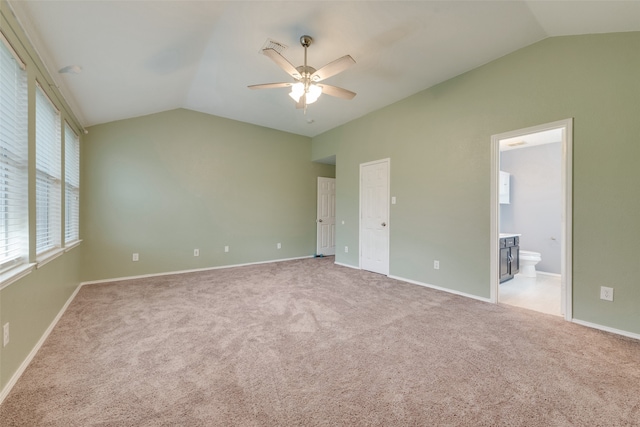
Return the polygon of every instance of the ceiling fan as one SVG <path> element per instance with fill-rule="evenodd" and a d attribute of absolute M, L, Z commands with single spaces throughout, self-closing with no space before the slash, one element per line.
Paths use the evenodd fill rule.
<path fill-rule="evenodd" d="M 270 47 L 263 49 L 262 53 L 271 59 L 286 72 L 295 79 L 295 82 L 270 83 L 253 85 L 247 86 L 251 89 L 263 89 L 272 88 L 291 87 L 292 89 L 289 95 L 293 98 L 296 103 L 296 108 L 303 109 L 306 114 L 307 105 L 315 102 L 322 93 L 336 97 L 349 100 L 355 97 L 356 93 L 339 87 L 318 83 L 341 72 L 356 62 L 350 55 L 346 55 L 333 61 L 317 70 L 307 65 L 307 49 L 313 42 L 313 37 L 306 35 L 300 36 L 300 42 L 304 49 L 304 65 L 295 67 L 283 56 L 277 51 Z"/>

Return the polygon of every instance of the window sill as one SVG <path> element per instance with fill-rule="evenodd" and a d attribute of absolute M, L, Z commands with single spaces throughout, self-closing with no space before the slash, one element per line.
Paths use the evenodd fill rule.
<path fill-rule="evenodd" d="M 64 250 L 65 253 L 68 252 L 74 248 L 78 246 L 82 243 L 82 240 L 77 240 L 65 247 Z"/>
<path fill-rule="evenodd" d="M 78 240 L 63 248 L 57 248 L 47 252 L 37 258 L 36 262 L 34 263 L 23 264 L 8 270 L 0 274 L 0 291 L 29 274 L 35 269 L 40 268 L 56 258 L 78 246 L 82 243 L 82 240 Z"/>
<path fill-rule="evenodd" d="M 65 253 L 65 248 L 55 248 L 39 256 L 36 260 L 37 264 L 36 268 L 40 268 Z"/>
<path fill-rule="evenodd" d="M 13 283 L 24 277 L 32 271 L 33 271 L 36 266 L 36 263 L 31 263 L 27 264 L 23 264 L 1 274 L 0 275 L 0 290 L 4 289 Z"/>

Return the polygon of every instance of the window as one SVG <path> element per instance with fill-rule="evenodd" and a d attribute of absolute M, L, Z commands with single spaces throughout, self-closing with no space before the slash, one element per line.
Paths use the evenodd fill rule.
<path fill-rule="evenodd" d="M 27 174 L 27 151 L 28 146 L 27 133 L 27 78 L 25 68 L 10 48 L 4 38 L 0 35 L 0 272 L 7 270 L 15 266 L 26 262 L 28 253 Z"/>
<path fill-rule="evenodd" d="M 61 186 L 61 145 L 60 116 L 58 112 L 42 89 L 38 86 L 36 92 L 36 229 L 36 255 L 42 254 L 50 250 L 61 247 L 61 197 L 62 193 Z"/>
<path fill-rule="evenodd" d="M 65 246 L 75 241 L 79 240 L 79 194 L 80 187 L 79 164 L 79 152 L 80 148 L 79 139 L 68 124 L 65 124 Z"/>

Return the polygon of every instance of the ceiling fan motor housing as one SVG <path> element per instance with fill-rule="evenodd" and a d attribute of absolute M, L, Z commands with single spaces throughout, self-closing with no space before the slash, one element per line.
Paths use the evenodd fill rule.
<path fill-rule="evenodd" d="M 313 38 L 311 36 L 307 35 L 304 35 L 300 37 L 300 42 L 302 46 L 306 48 L 310 46 L 313 42 Z"/>
<path fill-rule="evenodd" d="M 316 69 L 310 66 L 306 66 L 302 65 L 295 68 L 300 72 L 301 76 L 306 77 L 304 76 L 308 77 L 315 73 L 316 71 Z"/>

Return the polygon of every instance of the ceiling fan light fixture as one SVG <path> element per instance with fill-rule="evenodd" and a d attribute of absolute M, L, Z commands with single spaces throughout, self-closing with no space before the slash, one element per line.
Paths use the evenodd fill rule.
<path fill-rule="evenodd" d="M 321 87 L 314 84 L 311 84 L 308 91 L 306 95 L 306 103 L 309 104 L 316 102 L 319 97 L 322 93 L 322 89 Z"/>
<path fill-rule="evenodd" d="M 310 84 L 308 89 L 306 92 L 306 96 L 305 103 L 310 104 L 316 102 L 319 97 L 322 93 L 322 88 L 319 86 L 314 84 Z M 289 95 L 297 104 L 299 102 L 301 97 L 305 94 L 305 83 L 299 82 L 292 85 L 292 89 Z"/>
<path fill-rule="evenodd" d="M 304 93 L 304 84 L 300 82 L 299 82 L 292 85 L 292 89 L 289 95 L 296 103 L 299 102 L 299 101 L 301 97 Z"/>

